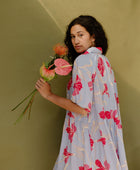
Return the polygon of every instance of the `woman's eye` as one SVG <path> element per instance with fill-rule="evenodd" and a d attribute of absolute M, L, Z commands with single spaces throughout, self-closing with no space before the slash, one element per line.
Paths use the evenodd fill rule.
<path fill-rule="evenodd" d="M 71 39 L 74 39 L 75 37 L 76 36 L 71 36 Z"/>
<path fill-rule="evenodd" d="M 79 34 L 79 37 L 82 37 L 83 35 L 84 34 Z"/>

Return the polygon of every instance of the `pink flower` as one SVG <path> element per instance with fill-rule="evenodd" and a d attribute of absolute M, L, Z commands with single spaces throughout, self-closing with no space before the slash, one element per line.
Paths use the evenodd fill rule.
<path fill-rule="evenodd" d="M 93 139 L 91 137 L 90 133 L 89 136 L 90 140 L 90 144 L 91 152 L 93 149 L 94 142 Z"/>
<path fill-rule="evenodd" d="M 88 166 L 90 165 L 84 164 L 84 166 L 79 167 L 79 170 L 91 170 L 93 169 Z"/>
<path fill-rule="evenodd" d="M 80 93 L 78 92 L 83 88 L 82 85 L 81 80 L 77 74 L 76 79 L 76 84 L 75 82 L 73 86 L 74 90 L 72 95 L 74 96 Z"/>
<path fill-rule="evenodd" d="M 68 83 L 67 88 L 69 90 L 70 90 L 72 83 L 72 77 L 71 77 Z"/>
<path fill-rule="evenodd" d="M 88 81 L 88 85 L 90 89 L 90 91 L 93 91 L 93 84 L 91 80 L 89 83 Z"/>
<path fill-rule="evenodd" d="M 116 94 L 115 92 L 115 96 L 117 104 L 119 104 L 119 99 L 116 95 Z"/>
<path fill-rule="evenodd" d="M 72 118 L 75 118 L 71 112 L 68 112 L 68 116 Z"/>
<path fill-rule="evenodd" d="M 91 101 L 88 105 L 88 106 L 89 107 L 84 109 L 88 112 L 91 112 L 91 108 L 92 106 Z"/>
<path fill-rule="evenodd" d="M 72 66 L 65 60 L 61 58 L 56 59 L 54 62 L 55 67 L 56 65 L 55 72 L 59 75 L 67 75 L 71 72 L 72 68 Z"/>
<path fill-rule="evenodd" d="M 64 162 L 65 160 L 65 165 L 68 161 L 70 155 L 71 157 L 73 154 L 68 152 L 68 146 L 66 146 L 66 148 L 64 150 L 63 154 L 65 157 Z"/>
<path fill-rule="evenodd" d="M 109 111 L 104 111 L 104 108 L 102 112 L 101 110 L 100 114 L 99 112 L 100 118 L 105 119 L 105 118 L 109 119 L 113 118 L 111 116 L 111 112 Z"/>
<path fill-rule="evenodd" d="M 100 161 L 100 160 L 97 159 L 95 162 L 95 163 L 99 168 L 95 170 L 109 170 L 110 169 L 110 165 L 107 161 L 107 159 L 104 163 L 104 167 L 102 164 Z"/>
<path fill-rule="evenodd" d="M 121 126 L 123 125 L 119 124 L 116 126 L 120 129 L 123 127 Z"/>
<path fill-rule="evenodd" d="M 102 95 L 107 94 L 109 96 L 108 88 L 106 82 L 104 85 L 104 90 L 102 94 Z"/>
<path fill-rule="evenodd" d="M 46 81 L 49 81 L 54 78 L 55 74 L 55 70 L 53 69 L 54 70 L 50 70 L 46 68 L 44 62 L 40 69 L 40 74 L 42 78 Z"/>
<path fill-rule="evenodd" d="M 102 142 L 103 145 L 107 144 L 106 143 L 106 138 L 102 137 L 96 142 Z"/>
<path fill-rule="evenodd" d="M 118 117 L 116 117 L 115 116 L 114 121 L 116 124 L 117 126 L 120 122 L 120 121 Z"/>
<path fill-rule="evenodd" d="M 105 113 L 106 112 L 102 111 L 99 113 L 100 117 L 100 118 L 105 119 L 106 118 Z"/>
<path fill-rule="evenodd" d="M 109 111 L 105 111 L 105 115 L 107 119 L 110 119 L 111 117 L 111 113 Z"/>
<path fill-rule="evenodd" d="M 116 151 L 118 158 L 119 160 L 119 155 L 118 150 L 117 148 Z"/>
<path fill-rule="evenodd" d="M 110 69 L 110 73 L 112 73 L 112 69 L 108 61 L 106 60 L 107 65 Z"/>
<path fill-rule="evenodd" d="M 91 78 L 92 80 L 88 82 L 88 85 L 90 89 L 90 91 L 93 91 L 93 84 L 95 80 L 96 73 L 96 71 L 94 75 L 93 73 Z"/>
<path fill-rule="evenodd" d="M 77 129 L 74 122 L 73 124 L 72 122 L 71 127 L 70 126 L 70 122 L 68 126 L 66 129 L 67 133 L 69 134 L 68 137 L 70 141 L 71 144 L 73 139 L 74 133 L 75 133 Z"/>
<path fill-rule="evenodd" d="M 100 72 L 100 73 L 102 76 L 103 78 L 104 74 L 105 68 L 103 60 L 101 57 L 99 57 L 98 62 L 98 68 Z"/>

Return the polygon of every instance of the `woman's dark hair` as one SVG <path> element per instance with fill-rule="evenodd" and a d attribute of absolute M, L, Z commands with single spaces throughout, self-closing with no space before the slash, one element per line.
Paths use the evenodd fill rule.
<path fill-rule="evenodd" d="M 105 34 L 105 32 L 102 26 L 94 17 L 86 15 L 80 15 L 80 16 L 76 18 L 68 25 L 65 38 L 64 41 L 65 44 L 68 48 L 68 56 L 69 62 L 73 63 L 76 57 L 79 55 L 75 50 L 72 44 L 71 39 L 71 27 L 77 24 L 81 25 L 82 26 L 88 31 L 91 36 L 94 35 L 95 41 L 95 46 L 97 47 L 101 47 L 104 55 L 105 54 L 106 54 L 108 47 L 108 43 L 107 38 Z"/>

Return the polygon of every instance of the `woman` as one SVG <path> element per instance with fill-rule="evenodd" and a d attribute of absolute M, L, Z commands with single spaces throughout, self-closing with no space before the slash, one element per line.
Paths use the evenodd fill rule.
<path fill-rule="evenodd" d="M 113 71 L 109 62 L 105 56 L 108 46 L 106 35 L 100 23 L 96 19 L 91 16 L 79 16 L 70 23 L 66 32 L 65 43 L 68 48 L 69 52 L 68 56 L 73 65 L 72 77 L 69 82 L 67 88 L 67 98 L 60 97 L 52 93 L 50 85 L 42 79 L 38 80 L 35 87 L 44 98 L 67 110 L 63 131 L 60 152 L 54 167 L 54 170 L 122 170 L 128 170 L 123 141 L 121 120 L 120 117 L 119 103 L 116 83 Z"/>

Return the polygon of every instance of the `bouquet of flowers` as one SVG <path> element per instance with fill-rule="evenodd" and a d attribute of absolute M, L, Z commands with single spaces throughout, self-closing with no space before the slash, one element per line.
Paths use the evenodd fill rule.
<path fill-rule="evenodd" d="M 67 56 L 68 49 L 64 46 L 59 44 L 57 44 L 54 48 L 55 55 L 52 57 L 53 56 L 49 56 L 53 59 L 49 62 L 44 62 L 42 66 L 40 68 L 40 74 L 42 78 L 46 81 L 49 81 L 53 79 L 57 74 L 60 75 L 67 75 L 71 72 L 72 68 L 72 65 L 71 65 L 63 58 Z M 30 99 L 29 100 L 23 111 L 14 124 L 15 124 L 20 121 L 27 111 L 29 111 L 28 114 L 28 119 L 30 119 L 30 116 L 31 110 L 35 95 L 36 95 L 37 91 L 35 88 L 30 94 L 26 97 L 12 109 L 12 111 L 16 110 L 20 105 L 28 99 Z"/>

